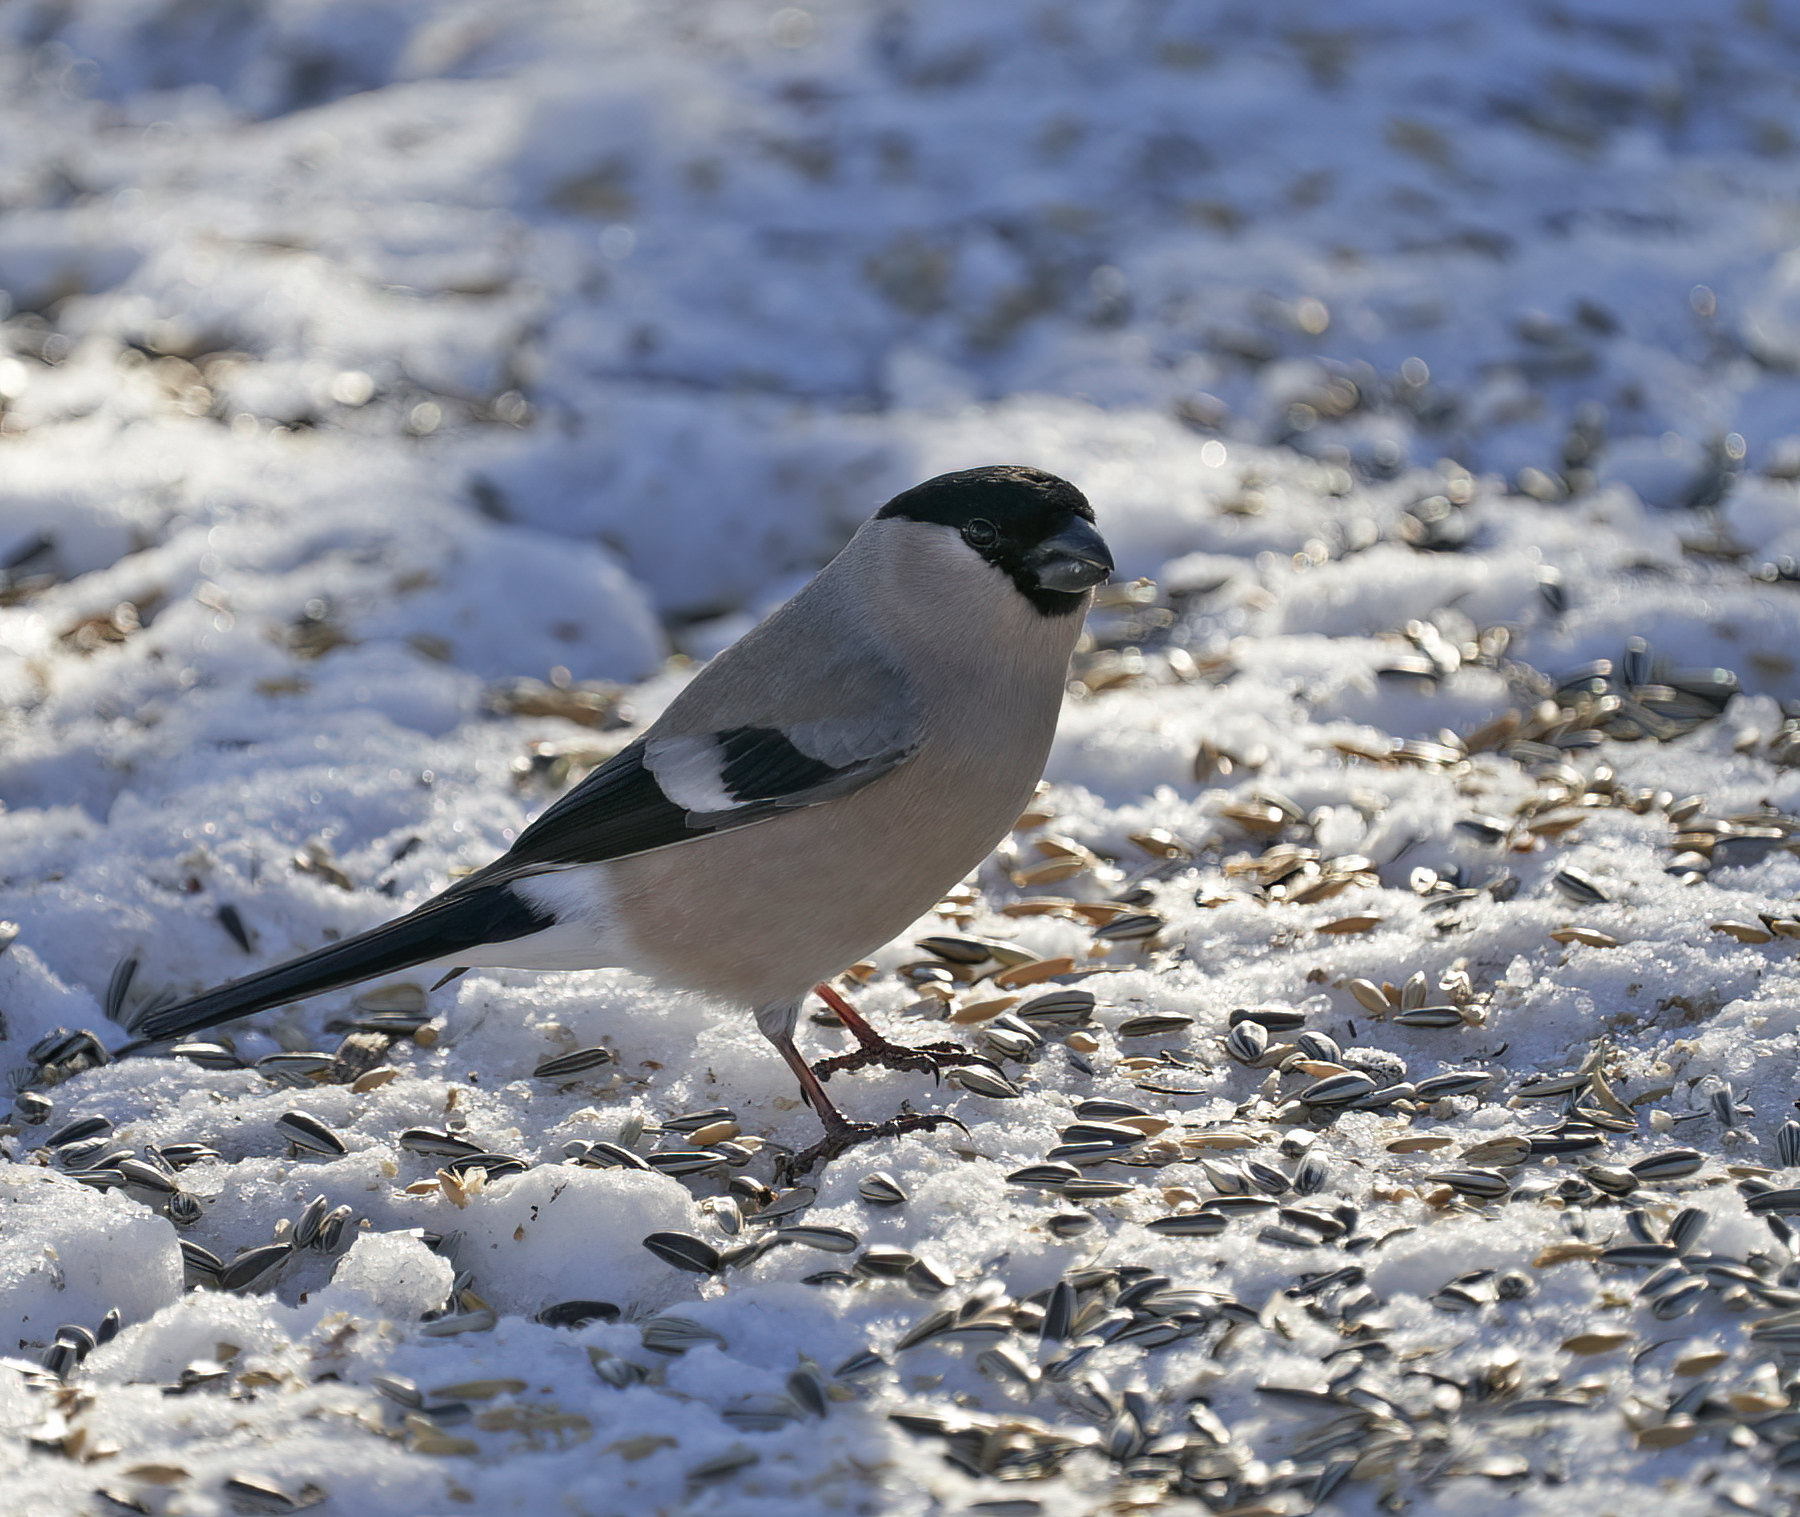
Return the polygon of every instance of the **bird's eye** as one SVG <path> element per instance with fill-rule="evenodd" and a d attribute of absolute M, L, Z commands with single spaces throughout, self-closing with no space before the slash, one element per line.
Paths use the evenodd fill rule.
<path fill-rule="evenodd" d="M 962 530 L 963 537 L 970 546 L 979 549 L 985 549 L 993 546 L 999 540 L 999 532 L 994 524 L 984 519 L 976 519 L 967 523 Z"/>

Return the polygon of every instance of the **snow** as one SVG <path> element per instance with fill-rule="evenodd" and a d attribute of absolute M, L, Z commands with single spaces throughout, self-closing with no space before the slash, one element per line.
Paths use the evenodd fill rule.
<path fill-rule="evenodd" d="M 1757 1321 L 1800 1303 L 1794 1255 L 1739 1185 L 1785 1186 L 1800 1000 L 1790 936 L 1800 860 L 1752 831 L 1681 865 L 1698 826 L 1800 814 L 1800 662 L 1800 277 L 1792 194 L 1800 33 L 1788 8 L 1578 0 L 1556 7 L 1246 4 L 632 3 L 23 0 L 0 11 L 0 911 L 1 1067 L 20 1096 L 0 1143 L 0 1509 L 205 1514 L 282 1506 L 228 1482 L 263 1479 L 319 1513 L 1087 1513 L 1115 1503 L 1299 1514 L 1343 1450 L 1328 1427 L 1348 1409 L 1259 1393 L 1332 1381 L 1391 1406 L 1319 1510 L 1775 1512 L 1794 1502 L 1789 1356 Z M 889 495 L 937 472 L 1002 460 L 1054 469 L 1089 494 L 1126 582 L 1090 619 L 1040 808 L 955 903 L 888 947 L 851 998 L 904 1040 L 980 1039 L 896 973 L 928 933 L 963 931 L 1080 963 L 1095 1020 L 1004 1066 L 1016 1100 L 874 1071 L 832 1081 L 852 1117 L 944 1111 L 966 1125 L 880 1142 L 827 1166 L 800 1221 L 856 1234 L 851 1255 L 789 1242 L 713 1277 L 677 1271 L 641 1241 L 671 1231 L 733 1248 L 723 1180 L 573 1165 L 575 1145 L 682 1148 L 663 1118 L 728 1106 L 747 1143 L 800 1148 L 817 1134 L 788 1073 L 745 1015 L 617 973 L 477 972 L 427 995 L 427 1023 L 364 1088 L 135 1058 L 44 1082 L 27 1051 L 58 1027 L 124 1041 L 106 1007 L 199 988 L 378 923 L 495 856 L 559 788 L 657 714 L 692 670 L 787 597 Z M 1028 1390 L 970 1333 L 896 1346 L 922 1318 L 1001 1288 L 1019 1301 L 1090 1265 L 1150 1269 L 1233 1309 L 1166 1347 L 1120 1340 Z M 1224 1051 L 1234 1011 L 1289 1006 L 1370 1069 L 1491 1074 L 1485 1090 L 1308 1123 L 1289 1099 L 1319 1074 L 1243 1065 Z M 1567 1104 L 1524 1087 L 1590 1061 L 1638 1121 L 1597 1152 L 1506 1166 L 1512 1200 L 1457 1199 L 1432 1180 L 1474 1145 L 1551 1126 Z M 1525 723 L 1586 663 L 1643 659 L 1641 687 L 1731 670 L 1738 692 L 1708 719 L 1633 742 L 1604 708 L 1448 749 L 1515 712 Z M 1313 1127 L 1324 1186 L 1287 1206 L 1353 1205 L 1355 1249 L 1266 1238 L 1272 1214 L 1185 1238 L 1142 1225 L 1210 1197 L 1246 1159 L 1294 1178 Z M 1083 1200 L 1012 1182 L 1098 1097 L 1170 1120 L 1159 1165 L 1095 1165 L 1130 1193 Z M 1702 1253 L 1763 1266 L 1758 1297 L 1718 1276 L 1688 1316 L 1657 1318 L 1638 1270 L 1590 1254 L 1700 1211 Z M 203 1144 L 179 1181 L 200 1215 L 178 1230 L 155 1191 L 83 1185 L 43 1142 L 85 1115 L 107 1116 L 118 1146 Z M 333 1248 L 303 1247 L 240 1294 L 184 1285 L 180 1241 L 231 1257 L 285 1237 L 316 1195 L 350 1214 Z M 242 1059 L 336 1047 L 355 991 L 229 1028 Z M 1053 1465 L 971 1474 L 972 1444 L 908 1432 L 895 1412 L 1003 1427 L 1018 1461 L 1044 1427 L 1077 1440 Z M 1096 903 L 1133 889 L 1168 925 L 1152 944 L 1103 946 L 1081 914 L 1007 915 L 1027 895 Z M 443 1129 L 531 1167 L 446 1185 L 411 1129 Z M 1279 840 L 1362 861 L 1308 899 L 1251 861 Z M 1466 1013 L 1447 1029 L 1371 1015 L 1349 981 L 1405 982 Z M 1562 1182 L 1690 1146 L 1704 1163 L 1622 1199 Z M 95 1331 L 115 1307 L 122 1326 L 55 1386 L 34 1370 L 65 1323 Z M 911 1251 L 939 1275 L 823 1282 L 869 1246 Z M 291 1151 L 277 1123 L 300 1108 L 342 1135 L 342 1156 Z M 1192 1434 L 1189 1487 L 1162 1499 L 1151 1466 L 1172 1435 Z M 1017 886 L 1044 844 L 1092 850 L 1070 879 Z M 543 1059 L 598 1045 L 614 1060 L 559 1081 L 533 1076 Z M 617 1307 L 576 1328 L 533 1319 L 575 1300 Z M 1066 1350 L 1023 1329 L 1006 1341 L 1040 1366 Z M 908 1192 L 886 1209 L 858 1194 L 875 1169 Z M 1193 1021 L 1147 1037 L 1120 1028 L 1151 1011 Z M 1580 905 L 1556 879 L 1573 868 L 1610 898 Z M 1305 1295 L 1306 1278 L 1354 1264 L 1368 1275 Z M 1474 815 L 1521 824 L 1499 841 L 1455 825 Z"/>

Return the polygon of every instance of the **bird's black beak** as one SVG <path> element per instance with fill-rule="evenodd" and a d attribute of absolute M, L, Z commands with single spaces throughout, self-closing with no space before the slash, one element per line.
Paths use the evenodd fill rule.
<path fill-rule="evenodd" d="M 1076 516 L 1065 529 L 1039 543 L 1024 556 L 1024 566 L 1042 589 L 1064 592 L 1078 592 L 1104 582 L 1113 574 L 1114 563 L 1109 549 L 1092 524 Z"/>

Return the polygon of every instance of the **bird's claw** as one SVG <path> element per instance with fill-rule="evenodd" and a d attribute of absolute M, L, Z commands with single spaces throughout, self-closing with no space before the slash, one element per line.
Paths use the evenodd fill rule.
<path fill-rule="evenodd" d="M 854 1122 L 842 1119 L 836 1124 L 828 1123 L 825 1136 L 813 1146 L 783 1161 L 781 1171 L 783 1181 L 790 1181 L 804 1174 L 820 1163 L 839 1157 L 851 1148 L 876 1139 L 952 1126 L 967 1133 L 968 1129 L 960 1120 L 947 1114 L 926 1114 L 903 1110 L 898 1116 L 881 1123 Z"/>
<path fill-rule="evenodd" d="M 893 1044 L 884 1039 L 874 1043 L 865 1042 L 857 1050 L 818 1061 L 811 1066 L 821 1080 L 828 1080 L 833 1073 L 855 1071 L 874 1065 L 889 1069 L 905 1071 L 928 1071 L 941 1080 L 944 1069 L 951 1067 L 981 1066 L 999 1072 L 993 1061 L 952 1044 L 938 1043 L 915 1047 Z"/>

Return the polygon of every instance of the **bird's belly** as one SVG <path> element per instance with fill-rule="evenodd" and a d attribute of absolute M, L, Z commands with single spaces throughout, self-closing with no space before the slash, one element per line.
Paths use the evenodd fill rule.
<path fill-rule="evenodd" d="M 1016 820 L 1041 773 L 1042 752 L 1027 751 L 1009 766 L 972 754 L 956 762 L 912 762 L 851 796 L 687 845 L 615 862 L 609 868 L 617 921 L 637 963 L 661 979 L 754 1006 L 793 998 L 881 946 L 927 911 L 986 856 Z"/>

